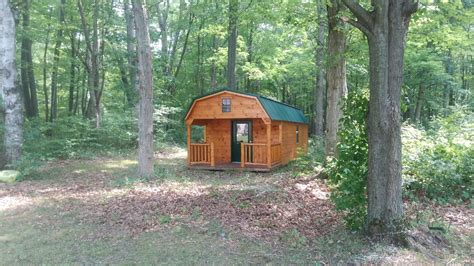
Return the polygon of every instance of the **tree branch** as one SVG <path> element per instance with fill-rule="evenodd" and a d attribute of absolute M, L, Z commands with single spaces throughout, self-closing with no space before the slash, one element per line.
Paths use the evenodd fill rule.
<path fill-rule="evenodd" d="M 357 19 L 358 20 L 353 22 L 355 22 L 359 25 L 363 25 L 363 27 L 367 30 L 372 31 L 373 25 L 373 19 L 371 14 L 360 5 L 360 4 L 353 0 L 342 0 L 342 1 L 346 7 L 347 6 L 351 12 Z M 350 21 L 348 22 L 352 24 Z M 362 28 L 361 31 L 363 31 Z"/>
<path fill-rule="evenodd" d="M 407 1 L 405 5 L 404 12 L 405 14 L 410 15 L 414 13 L 418 10 L 419 4 L 419 0 L 412 1 L 410 0 L 408 1 Z"/>
<path fill-rule="evenodd" d="M 368 37 L 371 37 L 372 35 L 371 29 L 370 31 L 364 24 L 360 23 L 360 21 L 347 18 L 346 17 L 344 21 L 347 22 L 361 31 Z"/>

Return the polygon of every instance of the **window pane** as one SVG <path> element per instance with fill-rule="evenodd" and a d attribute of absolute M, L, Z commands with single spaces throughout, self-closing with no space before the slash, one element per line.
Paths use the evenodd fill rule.
<path fill-rule="evenodd" d="M 222 112 L 230 112 L 231 110 L 231 99 L 229 98 L 223 98 L 222 101 Z"/>
<path fill-rule="evenodd" d="M 299 126 L 296 126 L 296 143 L 299 143 Z"/>
<path fill-rule="evenodd" d="M 247 123 L 239 123 L 237 124 L 236 125 L 236 136 L 237 142 L 241 142 L 248 143 L 249 141 L 249 124 Z"/>

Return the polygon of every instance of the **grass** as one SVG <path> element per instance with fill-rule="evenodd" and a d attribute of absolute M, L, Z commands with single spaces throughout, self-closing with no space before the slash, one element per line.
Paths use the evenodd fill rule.
<path fill-rule="evenodd" d="M 171 264 L 281 264 L 358 263 L 380 263 L 432 262 L 425 255 L 386 244 L 372 243 L 360 234 L 348 232 L 340 225 L 317 234 L 311 234 L 312 230 L 324 229 L 337 221 L 324 225 L 324 217 L 333 211 L 326 209 L 322 210 L 319 216 L 309 216 L 302 220 L 300 216 L 324 203 L 302 195 L 311 195 L 310 191 L 303 192 L 292 189 L 297 182 L 313 182 L 307 177 L 298 180 L 288 167 L 272 173 L 215 172 L 191 170 L 186 169 L 183 151 L 178 149 L 168 154 L 160 154 L 157 160 L 154 177 L 147 179 L 135 177 L 136 161 L 127 157 L 112 157 L 54 161 L 28 172 L 23 181 L 12 185 L 0 184 L 0 261 L 4 264 Z M 448 253 L 438 261 L 446 262 L 454 258 L 456 262 L 468 261 L 466 243 L 472 242 L 472 237 L 467 236 L 453 256 Z M 306 218 L 315 221 L 306 223 Z"/>

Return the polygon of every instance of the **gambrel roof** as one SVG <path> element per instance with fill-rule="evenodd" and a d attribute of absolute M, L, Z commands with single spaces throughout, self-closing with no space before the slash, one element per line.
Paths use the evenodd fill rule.
<path fill-rule="evenodd" d="M 309 122 L 301 110 L 295 107 L 272 99 L 259 95 L 251 93 L 243 92 L 236 91 L 227 89 L 223 89 L 215 91 L 194 98 L 189 107 L 186 114 L 186 118 L 188 116 L 194 103 L 198 100 L 202 98 L 210 96 L 216 94 L 227 92 L 249 96 L 255 97 L 260 103 L 271 120 L 280 121 L 285 121 L 299 123 L 307 124 Z"/>

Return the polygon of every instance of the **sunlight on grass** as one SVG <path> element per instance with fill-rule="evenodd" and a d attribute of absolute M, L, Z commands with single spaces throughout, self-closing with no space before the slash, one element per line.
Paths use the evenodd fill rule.
<path fill-rule="evenodd" d="M 0 198 L 0 211 L 12 210 L 21 207 L 30 206 L 33 202 L 32 200 L 26 197 L 20 196 L 6 196 Z"/>
<path fill-rule="evenodd" d="M 130 166 L 137 165 L 137 160 L 123 159 L 121 160 L 114 160 L 107 162 L 101 165 L 105 168 L 112 169 L 126 169 L 130 167 Z"/>

